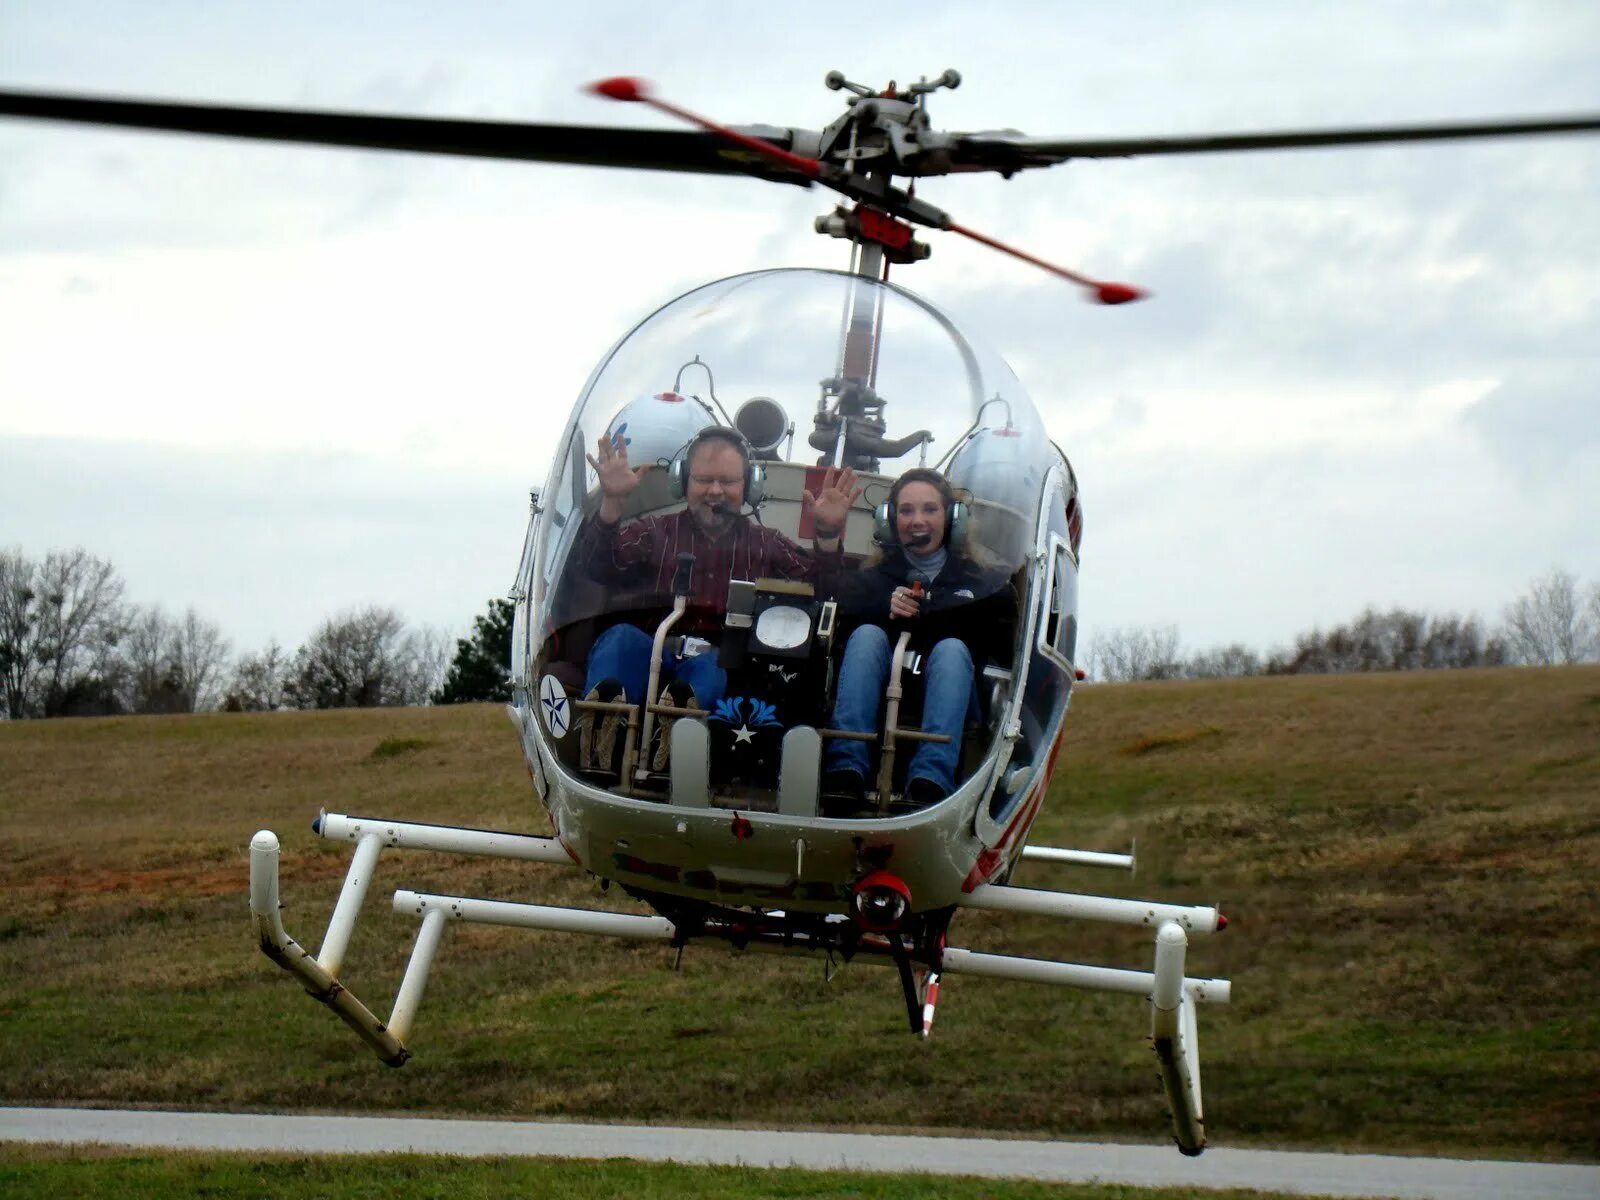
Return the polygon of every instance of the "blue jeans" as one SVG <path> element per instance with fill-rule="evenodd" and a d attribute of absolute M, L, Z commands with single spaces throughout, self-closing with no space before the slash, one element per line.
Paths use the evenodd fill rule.
<path fill-rule="evenodd" d="M 949 792 L 954 790 L 963 732 L 969 714 L 977 711 L 973 660 L 965 643 L 949 637 L 935 644 L 924 666 L 923 732 L 948 735 L 948 743 L 918 742 L 908 763 L 906 781 L 924 777 Z M 891 665 L 892 649 L 888 634 L 880 626 L 864 625 L 855 630 L 848 641 L 839 675 L 832 718 L 833 729 L 865 733 L 877 732 Z M 865 779 L 870 777 L 869 743 L 844 739 L 828 739 L 824 755 L 824 770 L 856 770 Z"/>
<path fill-rule="evenodd" d="M 602 680 L 612 679 L 622 684 L 626 701 L 635 703 L 654 701 L 657 697 L 645 697 L 653 638 L 636 627 L 625 623 L 610 627 L 595 641 L 589 655 L 584 686 L 585 696 Z M 700 706 L 710 708 L 722 697 L 727 687 L 727 675 L 718 665 L 716 652 L 708 652 L 689 658 L 678 658 L 663 650 L 659 687 L 669 682 L 680 681 L 691 687 Z"/>

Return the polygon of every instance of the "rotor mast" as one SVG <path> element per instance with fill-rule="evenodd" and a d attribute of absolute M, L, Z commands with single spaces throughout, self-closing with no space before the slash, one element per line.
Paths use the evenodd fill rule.
<path fill-rule="evenodd" d="M 881 457 L 897 457 L 931 440 L 926 430 L 889 442 L 876 385 L 883 316 L 883 294 L 876 284 L 887 280 L 892 262 L 908 263 L 929 257 L 930 247 L 913 239 L 910 225 L 858 198 L 852 207 L 841 206 L 813 223 L 817 234 L 851 240 L 850 273 L 857 278 L 847 297 L 835 374 L 823 383 L 810 444 L 824 453 L 830 465 L 877 471 Z M 828 160 L 842 163 L 844 195 L 893 196 L 894 167 L 901 149 L 914 143 L 930 126 L 923 98 L 940 87 L 959 87 L 960 73 L 948 69 L 932 82 L 924 78 L 901 93 L 893 81 L 881 93 L 849 81 L 837 70 L 829 72 L 824 81 L 831 90 L 848 90 L 847 112 L 822 134 L 821 151 Z"/>

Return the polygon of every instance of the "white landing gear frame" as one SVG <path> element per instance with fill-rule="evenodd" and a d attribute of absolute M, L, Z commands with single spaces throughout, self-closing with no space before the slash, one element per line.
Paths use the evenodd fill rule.
<path fill-rule="evenodd" d="M 402 1066 L 411 1056 L 409 1041 L 446 922 L 460 921 L 682 944 L 677 928 L 668 918 L 396 891 L 393 910 L 420 918 L 420 927 L 388 1020 L 382 1020 L 338 981 L 344 956 L 382 848 L 415 849 L 576 867 L 574 860 L 555 838 L 323 813 L 313 827 L 322 837 L 354 843 L 353 858 L 318 954 L 314 957 L 285 932 L 280 910 L 277 835 L 265 829 L 255 834 L 250 845 L 250 908 L 261 951 L 296 978 L 313 998 L 328 1006 L 390 1066 Z M 1175 1140 L 1184 1154 L 1197 1155 L 1206 1147 L 1196 1023 L 1197 1005 L 1229 1003 L 1232 988 L 1228 980 L 1189 978 L 1184 973 L 1189 936 L 1215 933 L 1227 924 L 1217 909 L 983 884 L 961 898 L 964 907 L 1146 927 L 1154 929 L 1154 964 L 1150 972 L 983 953 L 946 946 L 932 974 L 966 974 L 1144 996 L 1152 1005 L 1151 1039 L 1172 1117 Z M 788 934 L 772 940 L 741 938 L 742 949 L 776 953 L 826 953 L 838 946 L 814 935 Z M 1028 847 L 1029 859 L 1131 868 L 1132 857 Z M 851 940 L 856 960 L 894 966 L 899 946 L 873 934 Z M 843 934 L 848 919 L 841 915 L 826 920 Z M 924 1029 L 931 1023 L 933 997 L 928 995 Z"/>

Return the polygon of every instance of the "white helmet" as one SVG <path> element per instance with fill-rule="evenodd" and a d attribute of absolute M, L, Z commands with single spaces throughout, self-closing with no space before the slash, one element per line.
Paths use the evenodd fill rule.
<path fill-rule="evenodd" d="M 626 449 L 629 462 L 634 467 L 669 464 L 701 429 L 718 423 L 712 411 L 699 399 L 668 391 L 638 397 L 616 412 L 606 429 L 606 435 L 614 445 Z"/>

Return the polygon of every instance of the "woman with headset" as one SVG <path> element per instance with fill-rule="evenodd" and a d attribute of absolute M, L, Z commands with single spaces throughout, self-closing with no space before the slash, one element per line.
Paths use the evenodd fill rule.
<path fill-rule="evenodd" d="M 849 638 L 839 674 L 831 723 L 834 729 L 873 734 L 878 728 L 895 643 L 903 630 L 912 632 L 910 648 L 925 656 L 922 731 L 947 735 L 947 743 L 918 742 L 907 766 L 904 800 L 912 808 L 943 800 L 955 787 L 963 731 L 970 714 L 976 715 L 975 658 L 1009 655 L 1014 607 L 1005 574 L 980 567 L 962 546 L 968 512 L 947 480 L 937 471 L 918 467 L 901 475 L 876 513 L 875 537 L 882 549 L 878 559 L 847 579 L 839 600 L 842 619 L 860 623 Z M 843 798 L 845 809 L 864 800 L 870 764 L 868 742 L 833 737 L 826 744 L 822 789 L 825 807 L 833 796 Z"/>

